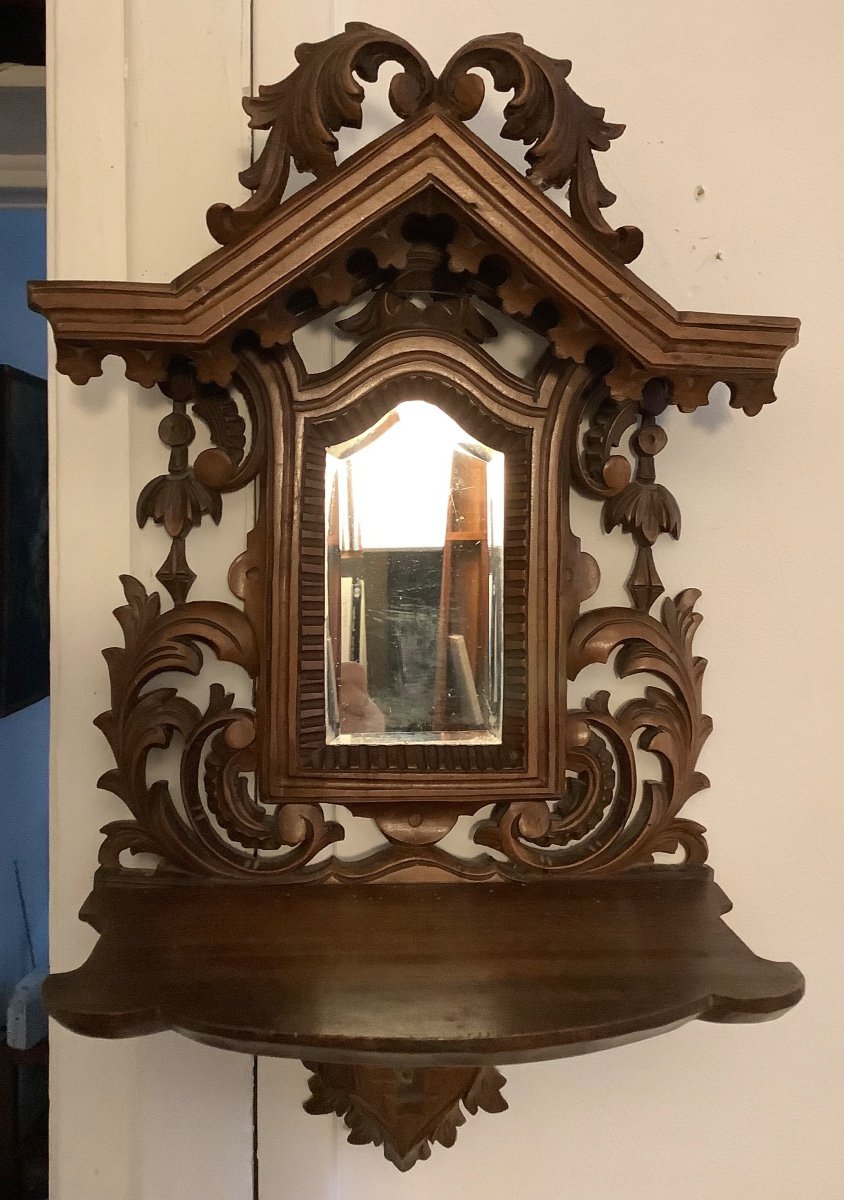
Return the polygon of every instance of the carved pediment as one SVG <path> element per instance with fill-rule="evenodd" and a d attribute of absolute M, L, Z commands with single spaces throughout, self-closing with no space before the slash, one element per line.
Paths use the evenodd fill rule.
<path fill-rule="evenodd" d="M 607 381 L 616 400 L 637 400 L 650 379 L 667 379 L 670 399 L 686 412 L 706 403 L 713 383 L 726 381 L 733 405 L 753 414 L 774 397 L 773 383 L 782 353 L 796 342 L 798 323 L 789 319 L 678 312 L 624 266 L 638 231 L 612 231 L 599 214 L 611 198 L 599 182 L 592 154 L 621 132 L 573 93 L 565 79 L 569 65 L 528 50 L 514 34 L 477 40 L 454 58 L 436 84 L 420 58 L 399 39 L 368 27 L 354 26 L 320 46 L 303 48 L 300 65 L 291 77 L 246 103 L 254 126 L 271 130 L 259 160 L 241 176 L 255 194 L 238 209 L 215 206 L 209 212 L 210 227 L 225 244 L 168 284 L 96 283 L 43 283 L 30 286 L 30 304 L 49 318 L 56 336 L 59 369 L 80 384 L 99 373 L 105 354 L 123 355 L 128 377 L 148 387 L 166 378 L 168 363 L 176 351 L 194 359 L 200 380 L 227 385 L 235 368 L 238 339 L 254 334 L 264 347 L 288 343 L 298 325 L 355 297 L 371 285 L 371 276 L 404 267 L 410 245 L 402 233 L 403 222 L 417 212 L 444 213 L 454 220 L 453 234 L 445 249 L 451 270 L 478 276 L 493 262 L 498 276 L 485 295 L 509 315 L 529 322 L 540 309 L 554 354 L 583 362 L 592 347 L 607 347 L 615 360 Z M 479 106 L 484 84 L 469 68 L 486 65 L 501 90 L 515 88 L 503 133 L 532 143 L 528 155 L 532 176 L 547 185 L 571 184 L 568 215 L 461 123 Z M 352 70 L 370 79 L 380 63 L 395 56 L 405 69 L 390 89 L 394 106 L 404 122 L 337 167 L 333 129 L 359 123 L 362 94 Z M 314 182 L 280 205 L 291 158 L 317 175 Z M 341 69 L 341 82 L 334 87 L 332 71 Z"/>

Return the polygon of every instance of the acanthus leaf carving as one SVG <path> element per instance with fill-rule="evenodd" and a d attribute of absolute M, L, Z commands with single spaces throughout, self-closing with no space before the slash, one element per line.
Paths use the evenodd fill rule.
<path fill-rule="evenodd" d="M 615 714 L 610 712 L 608 692 L 597 693 L 579 712 L 569 713 L 569 757 L 576 779 L 568 795 L 551 810 L 545 802 L 501 804 L 475 831 L 475 841 L 505 853 L 510 861 L 501 872 L 517 877 L 534 872 L 600 874 L 653 863 L 655 854 L 681 849 L 687 861 L 705 862 L 706 849 L 702 826 L 677 818 L 685 802 L 709 783 L 696 766 L 698 757 L 712 724 L 701 708 L 701 686 L 706 661 L 693 654 L 693 638 L 701 618 L 693 609 L 700 593 L 690 588 L 663 603 L 661 619 L 620 607 L 597 608 L 582 614 L 575 622 L 569 642 L 568 673 L 572 680 L 590 663 L 605 663 L 616 650 L 616 672 L 622 679 L 638 673 L 657 674 L 669 687 L 647 686 L 642 696 L 624 702 Z M 639 796 L 634 748 L 637 737 L 639 745 L 656 755 L 663 768 L 660 780 L 644 780 Z"/>
<path fill-rule="evenodd" d="M 136 506 L 138 524 L 143 527 L 150 518 L 154 523 L 162 525 L 172 539 L 183 538 L 185 533 L 198 525 L 204 515 L 210 516 L 215 523 L 219 523 L 222 513 L 221 497 L 210 491 L 190 471 L 182 474 L 161 475 L 150 481 L 141 491 Z"/>
<path fill-rule="evenodd" d="M 604 109 L 588 104 L 568 85 L 571 61 L 552 58 L 526 45 L 519 34 L 506 33 L 476 38 L 457 51 L 436 80 L 424 58 L 401 37 L 365 23 L 349 23 L 344 31 L 319 43 L 299 45 L 295 52 L 298 67 L 278 84 L 260 87 L 257 95 L 243 100 L 251 128 L 270 131 L 257 160 L 240 173 L 239 180 L 253 195 L 241 205 L 215 204 L 207 213 L 208 229 L 221 245 L 238 240 L 280 204 L 292 165 L 321 179 L 336 168 L 337 130 L 361 127 L 364 92 L 354 75 L 373 83 L 383 62 L 394 61 L 404 69 L 392 78 L 388 97 L 393 111 L 403 121 L 435 106 L 456 121 L 467 121 L 477 113 L 484 96 L 484 82 L 471 71 L 479 67 L 490 71 L 495 89 L 515 93 L 506 106 L 502 136 L 527 144 L 528 177 L 542 189 L 569 187 L 570 216 L 596 246 L 625 264 L 642 252 L 643 234 L 632 225 L 613 230 L 601 213 L 617 199 L 599 178 L 594 155 L 607 150 L 625 126 L 605 121 Z"/>
<path fill-rule="evenodd" d="M 235 241 L 267 215 L 282 199 L 293 163 L 300 172 L 310 172 L 320 179 L 336 167 L 337 133 L 342 128 L 361 128 L 364 92 L 354 75 L 374 83 L 384 62 L 395 61 L 404 69 L 392 79 L 389 94 L 392 109 L 402 120 L 413 115 L 429 101 L 435 83 L 427 62 L 402 38 L 366 23 L 349 23 L 344 31 L 319 43 L 298 45 L 295 55 L 298 65 L 288 77 L 274 85 L 260 87 L 258 95 L 243 101 L 252 129 L 270 130 L 264 147 L 255 162 L 239 174 L 242 185 L 253 191 L 252 197 L 236 208 L 218 203 L 208 211 L 207 222 L 212 236 L 223 245 Z"/>
<path fill-rule="evenodd" d="M 600 181 L 593 153 L 607 150 L 613 140 L 621 135 L 625 126 L 606 122 L 603 109 L 585 103 L 566 82 L 571 69 L 571 61 L 554 59 L 525 45 L 521 35 L 508 33 L 477 38 L 460 49 L 446 66 L 438 82 L 437 96 L 459 120 L 467 120 L 476 114 L 484 97 L 484 86 L 480 77 L 468 74 L 474 67 L 488 70 L 497 91 L 514 91 L 504 110 L 503 137 L 527 143 L 528 176 L 542 188 L 560 188 L 569 183 L 569 200 L 572 219 L 605 251 L 627 264 L 638 256 L 644 243 L 641 231 L 629 225 L 614 231 L 601 214 L 616 198 Z"/>
<path fill-rule="evenodd" d="M 297 836 L 285 839 L 280 813 L 267 811 L 250 798 L 244 776 L 255 768 L 252 743 L 254 713 L 232 705 L 232 698 L 218 685 L 212 685 L 204 713 L 171 687 L 143 690 L 166 671 L 198 675 L 204 664 L 198 642 L 208 644 L 218 659 L 238 664 L 253 678 L 258 670 L 257 644 L 252 626 L 243 611 L 217 601 L 193 601 L 162 612 L 158 594 L 148 594 L 138 580 L 122 576 L 127 603 L 115 612 L 124 633 L 125 646 L 104 651 L 110 677 L 112 706 L 95 721 L 110 743 L 116 764 L 98 783 L 124 801 L 135 820 L 109 824 L 100 862 L 117 867 L 122 850 L 156 853 L 167 867 L 208 875 L 280 874 L 302 868 L 320 851 L 343 837 L 342 826 L 326 820 L 320 806 L 298 805 Z M 147 762 L 150 750 L 169 747 L 174 735 L 183 740 L 180 779 L 184 816 L 164 780 L 147 781 Z M 290 851 L 256 857 L 221 836 L 211 819 L 211 812 L 240 846 L 274 850 L 292 844 Z M 210 763 L 201 764 L 208 739 L 213 739 Z M 211 786 L 207 795 L 201 783 Z"/>

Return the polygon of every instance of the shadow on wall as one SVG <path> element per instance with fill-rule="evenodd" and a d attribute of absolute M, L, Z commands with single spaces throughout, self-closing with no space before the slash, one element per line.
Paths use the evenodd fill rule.
<path fill-rule="evenodd" d="M 15 868 L 17 862 L 21 889 L 27 909 L 33 951 L 38 967 L 47 964 L 49 700 L 45 700 L 0 719 L 0 1010 L 4 1015 L 10 994 L 20 978 L 32 969 L 29 939 L 24 922 Z M 46 335 L 40 319 L 26 308 L 26 280 L 44 276 L 46 269 L 46 225 L 44 209 L 0 209 L 0 361 L 43 378 L 46 374 Z"/>
<path fill-rule="evenodd" d="M 4 1042 L 7 1008 L 16 985 L 36 967 L 46 968 L 48 953 L 48 797 L 49 699 L 43 699 L 0 718 L 0 1037 Z M 26 306 L 26 281 L 32 278 L 43 278 L 46 272 L 46 220 L 43 208 L 3 208 L 0 188 L 0 362 L 42 379 L 46 376 L 46 332 L 40 320 Z M 0 1160 L 0 1191 L 4 1194 L 18 1176 L 15 1165 L 20 1147 L 42 1142 L 46 1118 L 44 1070 L 27 1065 L 33 1050 L 16 1051 L 4 1046 L 0 1071 Z M 8 595 L 10 560 L 14 560 L 16 545 L 6 538 L 8 552 L 0 556 L 0 585 Z M 37 1021 L 22 1022 L 31 1028 L 18 1031 L 26 1045 L 44 1034 Z M 15 429 L 34 436 L 39 423 L 15 422 Z M 32 1192 L 28 1172 L 21 1181 L 26 1195 L 44 1195 L 43 1186 Z M 3 507 L 12 513 L 15 491 Z M 16 460 L 21 470 L 29 457 L 25 453 Z M 11 440 L 4 450 L 7 467 Z M 0 428 L 9 432 L 5 419 Z"/>

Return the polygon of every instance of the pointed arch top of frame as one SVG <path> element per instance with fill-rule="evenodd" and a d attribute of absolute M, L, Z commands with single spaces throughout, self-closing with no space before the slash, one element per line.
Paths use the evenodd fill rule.
<path fill-rule="evenodd" d="M 299 66 L 288 79 L 245 102 L 253 127 L 270 129 L 265 150 L 241 178 L 254 195 L 237 209 L 216 205 L 209 211 L 209 227 L 225 243 L 170 283 L 44 282 L 30 284 L 30 306 L 48 317 L 56 339 L 58 369 L 79 384 L 101 373 L 102 358 L 113 353 L 124 357 L 128 377 L 149 387 L 165 378 L 169 360 L 177 353 L 193 358 L 200 378 L 226 385 L 236 364 L 235 339 L 249 331 L 266 346 L 284 344 L 303 321 L 346 302 L 369 284 L 348 267 L 350 256 L 363 250 L 380 269 L 403 266 L 402 218 L 421 206 L 450 213 L 457 230 L 446 248 L 450 270 L 471 276 L 495 259 L 504 278 L 495 284 L 496 302 L 509 315 L 529 320 L 540 304 L 554 315 L 547 334 L 556 355 L 582 361 L 595 345 L 610 349 L 615 363 L 606 380 L 617 400 L 640 400 L 644 385 L 653 378 L 667 379 L 672 400 L 685 412 L 704 404 L 714 382 L 727 382 L 733 405 L 753 414 L 774 398 L 773 385 L 782 354 L 797 341 L 799 323 L 795 319 L 677 311 L 625 266 L 639 231 L 611 230 L 598 211 L 612 202 L 597 176 L 591 151 L 605 149 L 623 128 L 603 122 L 603 111 L 587 105 L 565 83 L 570 64 L 531 51 L 513 34 L 475 40 L 456 54 L 437 81 L 413 47 L 385 31 L 357 25 L 321 44 L 298 49 Z M 505 110 L 504 134 L 528 142 L 529 173 L 543 186 L 570 184 L 570 216 L 462 124 L 479 106 L 484 86 L 471 67 L 486 66 L 497 89 L 515 91 Z M 402 123 L 336 166 L 334 130 L 359 124 L 363 92 L 354 75 L 371 80 L 389 58 L 404 68 L 392 81 L 389 98 Z M 291 160 L 317 177 L 288 200 L 281 200 Z M 280 114 L 292 104 L 296 121 Z"/>

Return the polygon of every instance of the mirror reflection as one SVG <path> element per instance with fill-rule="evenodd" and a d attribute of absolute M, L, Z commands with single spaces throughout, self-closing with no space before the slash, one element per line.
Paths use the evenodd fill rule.
<path fill-rule="evenodd" d="M 326 740 L 348 744 L 406 742 L 501 742 L 503 646 L 503 551 L 505 455 L 475 440 L 439 407 L 420 399 L 401 403 L 358 437 L 326 449 Z"/>

